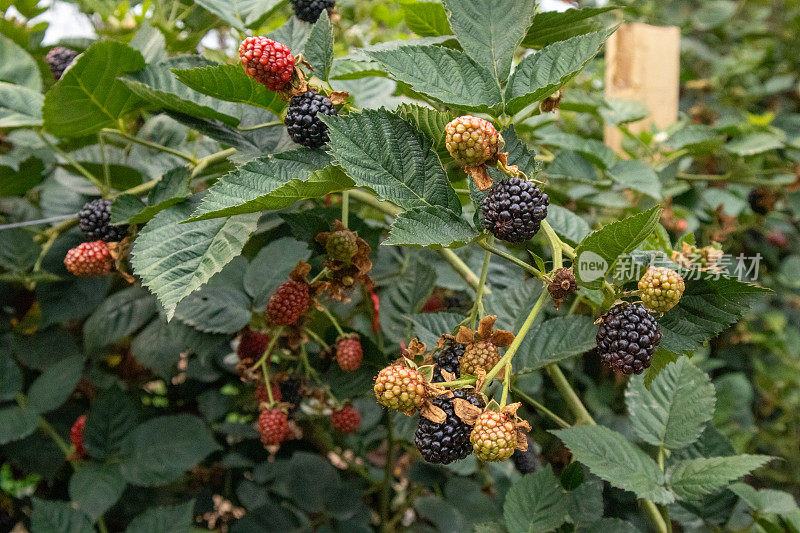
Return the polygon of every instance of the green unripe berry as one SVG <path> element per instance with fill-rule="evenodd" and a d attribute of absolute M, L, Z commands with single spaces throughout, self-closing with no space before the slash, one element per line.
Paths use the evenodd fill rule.
<path fill-rule="evenodd" d="M 331 233 L 326 243 L 326 250 L 329 258 L 340 262 L 349 264 L 354 255 L 358 252 L 357 236 L 349 230 L 342 230 Z"/>
<path fill-rule="evenodd" d="M 638 284 L 638 288 L 640 292 L 640 296 L 645 307 L 656 312 L 666 312 L 678 304 L 685 289 L 685 284 L 683 279 L 680 274 L 673 270 L 663 267 L 649 267 L 646 273 L 640 280 Z"/>

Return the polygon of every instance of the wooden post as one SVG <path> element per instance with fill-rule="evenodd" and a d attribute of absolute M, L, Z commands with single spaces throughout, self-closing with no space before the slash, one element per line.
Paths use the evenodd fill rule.
<path fill-rule="evenodd" d="M 680 58 L 680 28 L 672 26 L 653 26 L 641 23 L 623 24 L 612 36 L 607 43 L 606 56 L 607 61 L 605 78 L 607 98 L 625 98 L 643 102 L 649 110 L 649 116 L 644 120 L 626 125 L 635 134 L 650 128 L 652 124 L 662 130 L 677 120 L 678 113 Z M 616 126 L 610 125 L 605 128 L 605 142 L 618 153 L 622 153 L 622 133 Z"/>

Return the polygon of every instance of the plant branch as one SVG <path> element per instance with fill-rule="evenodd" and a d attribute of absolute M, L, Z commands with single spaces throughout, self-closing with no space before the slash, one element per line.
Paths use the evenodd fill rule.
<path fill-rule="evenodd" d="M 111 128 L 105 128 L 100 132 L 109 134 L 113 134 L 123 138 L 129 141 L 146 147 L 152 149 L 170 154 L 180 158 L 194 165 L 196 165 L 198 161 L 195 157 L 175 149 L 153 142 L 138 138 L 123 131 Z"/>
<path fill-rule="evenodd" d="M 596 425 L 596 423 L 564 375 L 557 363 L 551 363 L 544 368 L 555 385 L 565 402 L 576 417 L 575 425 L 583 424 Z"/>
<path fill-rule="evenodd" d="M 483 240 L 477 240 L 478 244 L 488 252 L 492 253 L 516 265 L 525 270 L 538 279 L 543 280 L 545 279 L 545 275 L 535 267 L 504 251 L 498 248 L 497 248 Z"/>
<path fill-rule="evenodd" d="M 555 422 L 560 427 L 564 429 L 571 428 L 570 424 L 554 413 L 539 402 L 535 400 L 515 386 L 511 384 L 511 391 L 525 402 Z"/>

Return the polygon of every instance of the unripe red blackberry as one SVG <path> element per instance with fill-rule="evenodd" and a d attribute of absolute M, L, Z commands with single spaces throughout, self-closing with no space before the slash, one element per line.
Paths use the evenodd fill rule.
<path fill-rule="evenodd" d="M 346 434 L 355 433 L 359 430 L 361 422 L 361 414 L 357 409 L 349 405 L 347 405 L 341 409 L 332 411 L 330 418 L 332 426 L 335 430 Z"/>
<path fill-rule="evenodd" d="M 470 436 L 470 440 L 474 448 L 474 454 L 480 460 L 485 462 L 504 461 L 512 456 L 517 445 L 517 433 L 515 425 L 511 417 L 507 413 L 492 411 L 485 411 L 478 417 Z"/>
<path fill-rule="evenodd" d="M 641 373 L 650 366 L 653 353 L 660 342 L 662 335 L 657 322 L 642 304 L 629 304 L 623 303 L 615 306 L 602 317 L 596 338 L 598 352 L 602 360 L 615 372 L 626 374 Z"/>
<path fill-rule="evenodd" d="M 255 391 L 255 396 L 259 405 L 263 403 L 270 404 L 270 398 L 269 394 L 271 391 L 272 397 L 272 402 L 280 402 L 282 398 L 280 387 L 277 383 L 270 383 L 270 391 L 268 391 L 265 383 L 259 382 Z"/>
<path fill-rule="evenodd" d="M 83 243 L 67 252 L 64 262 L 67 269 L 76 276 L 85 276 L 106 275 L 111 272 L 114 262 L 109 249 L 106 243 L 102 241 L 84 242 Z"/>
<path fill-rule="evenodd" d="M 348 230 L 332 231 L 325 244 L 327 253 L 329 258 L 343 263 L 348 264 L 358 251 L 357 237 L 354 233 Z"/>
<path fill-rule="evenodd" d="M 294 142 L 310 148 L 320 148 L 329 141 L 328 128 L 317 115 L 321 114 L 335 117 L 338 113 L 331 100 L 315 91 L 309 91 L 292 97 L 284 120 L 287 131 Z"/>
<path fill-rule="evenodd" d="M 492 187 L 489 193 L 484 199 L 482 204 L 483 220 L 484 227 L 499 239 L 514 243 L 522 243 L 528 241 L 539 231 L 541 222 L 547 215 L 547 208 L 549 204 L 549 196 L 543 192 L 533 183 L 517 177 L 504 179 Z"/>
<path fill-rule="evenodd" d="M 303 21 L 314 24 L 324 10 L 331 11 L 335 4 L 335 0 L 291 0 L 292 7 L 297 18 Z"/>
<path fill-rule="evenodd" d="M 305 314 L 308 308 L 310 300 L 309 285 L 305 282 L 293 280 L 289 280 L 280 286 L 272 295 L 269 300 L 266 310 L 266 317 L 272 325 L 279 326 L 284 326 L 292 324 Z"/>
<path fill-rule="evenodd" d="M 336 346 L 336 359 L 339 366 L 344 371 L 349 372 L 357 370 L 361 364 L 363 357 L 363 351 L 358 337 L 348 337 L 340 340 Z"/>
<path fill-rule="evenodd" d="M 77 418 L 72 427 L 70 433 L 70 441 L 75 448 L 75 454 L 79 457 L 83 457 L 87 456 L 87 452 L 84 446 L 84 432 L 87 419 L 87 415 L 82 415 Z"/>
<path fill-rule="evenodd" d="M 453 397 L 442 395 L 433 399 L 431 403 L 444 411 L 446 418 L 441 424 L 421 416 L 415 435 L 414 443 L 425 460 L 432 463 L 446 464 L 466 458 L 472 452 L 473 447 L 470 441 L 470 435 L 472 427 L 458 417 L 455 413 L 453 402 L 454 398 L 462 398 L 478 408 L 484 408 L 484 401 L 477 395 L 463 389 L 453 390 Z"/>
<path fill-rule="evenodd" d="M 460 367 L 461 359 L 465 352 L 466 345 L 459 343 L 454 340 L 449 340 L 439 353 L 436 360 L 433 372 L 432 382 L 437 383 L 444 382 L 445 380 L 442 374 L 442 369 L 452 374 L 458 379 L 460 376 Z"/>
<path fill-rule="evenodd" d="M 261 332 L 248 329 L 244 332 L 240 338 L 239 344 L 237 348 L 237 354 L 240 361 L 246 365 L 251 366 L 257 362 L 264 354 L 269 346 L 270 340 L 269 335 Z"/>
<path fill-rule="evenodd" d="M 247 74 L 251 76 L 271 90 L 276 91 L 284 89 L 291 80 L 294 69 L 294 58 L 287 46 L 262 36 L 247 37 L 239 46 L 239 56 Z"/>
<path fill-rule="evenodd" d="M 110 216 L 111 200 L 105 199 L 96 199 L 84 204 L 78 215 L 80 228 L 90 240 L 101 240 L 107 242 L 118 242 L 123 240 L 127 236 L 128 232 L 127 226 L 114 226 L 110 225 Z"/>
<path fill-rule="evenodd" d="M 416 410 L 423 404 L 425 397 L 424 379 L 417 370 L 399 365 L 392 365 L 381 370 L 376 378 L 374 385 L 374 391 L 378 402 L 387 407 L 403 412 L 410 412 Z"/>
<path fill-rule="evenodd" d="M 683 279 L 679 273 L 671 269 L 663 267 L 649 267 L 644 276 L 639 280 L 638 287 L 643 304 L 649 309 L 658 312 L 666 312 L 678 304 L 685 289 L 685 284 Z"/>
<path fill-rule="evenodd" d="M 64 47 L 54 47 L 49 51 L 45 57 L 45 59 L 56 81 L 60 80 L 66 70 L 78 55 L 78 52 Z"/>
<path fill-rule="evenodd" d="M 445 140 L 447 149 L 456 162 L 463 167 L 476 167 L 481 165 L 498 154 L 501 144 L 501 137 L 495 128 L 490 122 L 473 116 L 466 115 L 457 118 L 447 124 L 445 130 L 446 136 Z"/>
<path fill-rule="evenodd" d="M 480 368 L 487 372 L 497 364 L 501 358 L 497 346 L 487 340 L 482 340 L 467 345 L 464 354 L 461 358 L 460 367 L 460 375 L 467 374 L 475 375 L 478 369 Z"/>
<path fill-rule="evenodd" d="M 286 413 L 278 409 L 263 410 L 259 417 L 259 432 L 262 443 L 266 446 L 271 446 L 278 445 L 290 438 L 292 433 Z"/>

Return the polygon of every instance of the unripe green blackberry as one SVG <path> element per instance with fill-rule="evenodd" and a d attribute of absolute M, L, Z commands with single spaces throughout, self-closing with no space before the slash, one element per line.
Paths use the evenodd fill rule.
<path fill-rule="evenodd" d="M 639 281 L 638 286 L 643 304 L 649 309 L 658 312 L 666 312 L 678 304 L 685 289 L 685 284 L 683 279 L 679 273 L 668 268 L 662 267 L 649 267 L 645 274 Z"/>
<path fill-rule="evenodd" d="M 517 432 L 513 419 L 505 412 L 485 411 L 478 417 L 470 436 L 470 440 L 474 448 L 474 454 L 480 460 L 485 462 L 504 461 L 512 456 L 517 445 Z"/>
<path fill-rule="evenodd" d="M 466 115 L 457 118 L 447 124 L 445 129 L 446 135 L 446 146 L 449 152 L 456 162 L 463 167 L 476 167 L 481 165 L 497 155 L 501 146 L 501 136 L 490 122 L 473 116 Z"/>
<path fill-rule="evenodd" d="M 470 374 L 475 375 L 478 369 L 481 368 L 487 372 L 497 364 L 501 358 L 497 346 L 487 340 L 482 340 L 467 345 L 464 355 L 461 357 L 460 370 L 460 374 Z"/>
<path fill-rule="evenodd" d="M 357 236 L 350 230 L 332 231 L 325 244 L 327 253 L 329 258 L 347 264 L 349 264 L 354 255 L 358 252 Z"/>
<path fill-rule="evenodd" d="M 387 407 L 403 412 L 413 412 L 423 404 L 425 398 L 424 379 L 417 370 L 399 365 L 391 365 L 381 370 L 375 380 L 374 391 L 378 402 Z"/>

